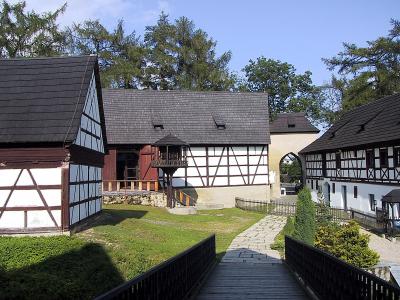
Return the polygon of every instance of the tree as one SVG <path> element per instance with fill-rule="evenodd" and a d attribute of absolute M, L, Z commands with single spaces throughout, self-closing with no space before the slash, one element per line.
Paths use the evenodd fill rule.
<path fill-rule="evenodd" d="M 146 86 L 155 89 L 218 90 L 228 90 L 232 89 L 235 83 L 235 77 L 228 71 L 228 64 L 231 58 L 231 52 L 225 52 L 220 57 L 216 56 L 216 42 L 212 39 L 201 29 L 197 29 L 192 21 L 185 17 L 178 18 L 173 24 L 170 23 L 166 14 L 162 13 L 156 25 L 146 27 L 146 31 L 144 40 L 149 52 L 148 61 L 148 66 L 146 72 Z"/>
<path fill-rule="evenodd" d="M 63 14 L 66 8 L 66 3 L 55 11 L 38 14 L 33 11 L 25 12 L 26 6 L 25 1 L 11 5 L 7 1 L 3 1 L 0 5 L 0 57 L 5 58 L 44 56 L 50 56 L 62 53 L 65 43 L 65 36 L 64 32 L 60 31 L 56 22 L 58 17 Z"/>
<path fill-rule="evenodd" d="M 137 88 L 141 86 L 145 63 L 146 51 L 139 39 L 136 37 L 135 32 L 129 34 L 125 34 L 124 25 L 122 20 L 119 21 L 113 32 L 109 32 L 98 20 L 89 20 L 79 24 L 74 24 L 68 31 L 68 41 L 70 52 L 74 54 L 84 54 L 82 55 L 94 54 L 98 55 L 103 86 L 125 88 Z"/>
<path fill-rule="evenodd" d="M 334 223 L 330 223 L 319 227 L 316 234 L 315 242 L 315 246 L 334 255 L 334 256 L 360 268 L 367 268 L 376 265 L 379 261 L 379 255 L 374 251 L 370 249 L 368 245 L 369 241 L 369 237 L 368 234 L 361 234 L 359 231 L 359 225 L 353 220 L 347 224 L 341 225 Z"/>
<path fill-rule="evenodd" d="M 354 44 L 348 43 L 343 44 L 344 50 L 335 57 L 323 60 L 331 71 L 337 69 L 339 74 L 343 77 L 343 88 L 342 109 L 346 111 L 358 106 L 380 98 L 400 92 L 400 21 L 391 19 L 392 28 L 387 37 L 380 37 L 373 41 L 367 41 L 367 47 L 359 47 Z"/>
<path fill-rule="evenodd" d="M 303 188 L 298 195 L 298 199 L 296 208 L 294 226 L 295 224 L 295 229 L 293 235 L 293 237 L 310 245 L 314 245 L 315 232 L 316 228 L 315 221 L 315 207 L 313 202 L 311 198 L 311 191 L 307 188 Z"/>
<path fill-rule="evenodd" d="M 288 112 L 305 112 L 312 120 L 317 121 L 320 119 L 321 107 L 321 98 L 320 90 L 312 83 L 311 72 L 307 71 L 303 74 L 296 74 L 296 70 L 294 66 L 288 63 L 270 59 L 261 56 L 254 61 L 250 60 L 248 65 L 244 66 L 245 78 L 240 89 L 253 92 L 264 92 L 268 93 L 269 107 L 270 115 L 272 120 L 277 113 Z"/>

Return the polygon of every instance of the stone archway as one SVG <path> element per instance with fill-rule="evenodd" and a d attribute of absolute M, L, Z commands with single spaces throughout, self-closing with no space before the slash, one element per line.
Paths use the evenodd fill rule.
<path fill-rule="evenodd" d="M 300 158 L 294 153 L 290 152 L 282 157 L 279 164 L 280 180 L 281 195 L 296 195 L 303 185 L 303 175 L 302 164 Z"/>
<path fill-rule="evenodd" d="M 299 155 L 299 151 L 300 151 L 312 142 L 318 137 L 318 133 L 303 133 L 271 133 L 271 143 L 269 147 L 269 159 L 270 181 L 270 195 L 271 199 L 276 199 L 280 198 L 280 167 L 281 159 L 289 153 L 297 157 L 304 167 L 304 163 L 303 158 Z"/>

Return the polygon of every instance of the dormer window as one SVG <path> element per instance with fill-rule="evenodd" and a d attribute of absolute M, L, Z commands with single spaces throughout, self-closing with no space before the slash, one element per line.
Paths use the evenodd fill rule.
<path fill-rule="evenodd" d="M 156 114 L 153 114 L 152 117 L 152 124 L 154 129 L 159 130 L 163 130 L 164 128 L 164 126 L 162 120 L 160 116 Z"/>
<path fill-rule="evenodd" d="M 218 130 L 222 130 L 226 129 L 226 124 L 224 118 L 222 116 L 215 114 L 214 113 L 213 118 L 214 122 Z"/>
<path fill-rule="evenodd" d="M 290 116 L 287 120 L 288 128 L 295 128 L 296 126 L 295 118 L 291 117 Z"/>

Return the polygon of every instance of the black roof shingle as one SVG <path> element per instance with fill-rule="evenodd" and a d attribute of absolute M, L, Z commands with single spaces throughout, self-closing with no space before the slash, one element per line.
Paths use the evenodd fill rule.
<path fill-rule="evenodd" d="M 301 153 L 305 153 L 348 148 L 364 145 L 370 145 L 385 142 L 400 140 L 400 94 L 396 94 L 372 102 L 356 108 L 346 113 L 329 129 L 318 139 L 300 151 Z"/>
<path fill-rule="evenodd" d="M 0 59 L 0 144 L 7 145 L 25 143 L 57 143 L 67 144 L 74 141 L 79 128 L 80 121 L 90 81 L 94 72 L 97 85 L 100 109 L 102 113 L 101 89 L 96 56 L 78 56 L 72 57 L 23 58 L 11 59 Z M 103 125 L 103 133 L 105 137 L 105 129 Z M 105 118 L 101 112 L 101 118 Z"/>
<path fill-rule="evenodd" d="M 305 113 L 281 113 L 276 116 L 275 120 L 272 121 L 270 125 L 270 131 L 273 135 L 273 133 L 300 133 L 304 132 L 315 133 L 319 133 L 319 129 L 318 129 L 306 118 Z"/>
<path fill-rule="evenodd" d="M 108 139 L 108 144 L 152 144 L 168 134 L 172 134 L 191 145 L 199 144 L 257 144 L 262 145 L 270 143 L 268 116 L 267 94 L 261 93 L 206 92 L 180 91 L 127 90 L 118 89 L 103 89 L 103 97 L 105 105 L 105 115 Z M 216 115 L 225 122 L 225 129 L 218 129 L 214 119 Z M 162 125 L 163 129 L 156 128 L 155 124 Z"/>

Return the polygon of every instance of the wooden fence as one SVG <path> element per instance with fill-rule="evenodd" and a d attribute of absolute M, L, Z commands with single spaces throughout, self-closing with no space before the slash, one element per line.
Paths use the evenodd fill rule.
<path fill-rule="evenodd" d="M 285 239 L 285 259 L 287 264 L 302 280 L 314 293 L 319 299 L 334 300 L 338 299 L 367 300 L 377 299 L 400 300 L 400 289 L 388 282 L 366 271 L 351 265 L 321 250 L 286 236 Z"/>
<path fill-rule="evenodd" d="M 178 255 L 154 267 L 148 271 L 96 298 L 97 300 L 116 299 L 146 299 L 150 300 L 163 299 L 169 300 L 182 299 L 188 299 L 210 269 L 214 265 L 216 256 L 215 239 L 214 234 Z"/>
<path fill-rule="evenodd" d="M 160 186 L 158 181 L 154 180 L 104 180 L 103 183 L 103 192 L 112 192 L 145 191 L 156 191 L 156 192 L 160 190 Z"/>
<path fill-rule="evenodd" d="M 294 203 L 281 201 L 267 202 L 246 199 L 235 197 L 235 206 L 241 209 L 245 210 L 261 212 L 270 214 L 275 215 L 290 216 L 294 216 L 296 209 L 296 204 Z M 343 210 L 345 209 L 338 208 L 328 207 L 329 216 L 330 215 L 334 221 L 346 221 L 350 220 L 351 216 L 350 212 Z M 318 216 L 322 214 L 323 212 L 320 206 L 316 205 L 316 215 Z"/>

